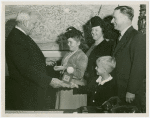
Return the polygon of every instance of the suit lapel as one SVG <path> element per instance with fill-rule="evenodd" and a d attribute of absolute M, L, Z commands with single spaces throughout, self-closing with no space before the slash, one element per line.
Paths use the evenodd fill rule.
<path fill-rule="evenodd" d="M 131 33 L 133 29 L 132 25 L 125 33 L 122 37 L 121 39 L 114 50 L 113 56 L 114 55 L 119 51 L 122 50 L 128 41 L 129 40 L 131 39 L 129 38 Z"/>

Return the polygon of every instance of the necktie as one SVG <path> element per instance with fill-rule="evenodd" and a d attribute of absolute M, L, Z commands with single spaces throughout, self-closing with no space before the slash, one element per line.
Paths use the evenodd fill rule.
<path fill-rule="evenodd" d="M 120 32 L 117 40 L 116 39 L 116 44 L 118 44 L 122 36 L 121 37 L 121 33 Z"/>

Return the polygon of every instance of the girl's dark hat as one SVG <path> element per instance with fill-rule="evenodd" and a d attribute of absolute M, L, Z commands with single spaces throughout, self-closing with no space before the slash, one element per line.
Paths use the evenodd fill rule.
<path fill-rule="evenodd" d="M 104 24 L 104 22 L 99 16 L 95 16 L 91 18 L 91 23 L 92 27 L 100 26 L 101 28 Z"/>

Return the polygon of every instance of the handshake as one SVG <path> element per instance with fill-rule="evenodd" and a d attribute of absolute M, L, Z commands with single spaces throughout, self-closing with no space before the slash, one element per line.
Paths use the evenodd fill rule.
<path fill-rule="evenodd" d="M 61 88 L 59 87 L 67 88 L 78 88 L 78 85 L 75 84 L 71 82 L 72 83 L 68 84 L 63 81 L 56 78 L 52 78 L 52 80 L 50 84 L 53 88 Z"/>

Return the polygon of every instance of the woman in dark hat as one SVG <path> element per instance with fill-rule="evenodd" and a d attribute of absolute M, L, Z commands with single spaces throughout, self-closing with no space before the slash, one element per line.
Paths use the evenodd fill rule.
<path fill-rule="evenodd" d="M 88 57 L 88 65 L 85 76 L 89 83 L 93 77 L 97 76 L 96 73 L 95 66 L 96 68 L 96 62 L 97 58 L 99 58 L 101 56 L 107 56 L 111 55 L 112 50 L 113 46 L 113 41 L 112 41 L 108 39 L 106 39 L 106 35 L 108 35 L 107 33 L 108 31 L 104 29 L 107 29 L 105 25 L 105 22 L 98 16 L 96 16 L 91 19 L 92 30 L 91 32 L 92 36 L 95 41 L 94 43 L 86 53 L 86 54 Z"/>
<path fill-rule="evenodd" d="M 107 30 L 104 29 L 107 29 L 105 25 L 105 22 L 98 16 L 96 16 L 91 19 L 92 30 L 91 33 L 93 38 L 95 41 L 95 42 L 90 48 L 87 52 L 86 54 L 88 58 L 88 64 L 85 74 L 85 79 L 86 79 L 88 83 L 86 84 L 91 85 L 93 84 L 91 83 L 95 83 L 96 80 L 93 79 L 98 77 L 98 75 L 96 73 L 95 66 L 96 68 L 96 61 L 99 57 L 104 56 L 110 56 L 112 51 L 113 45 L 113 41 L 112 41 L 108 39 L 106 39 L 106 35 L 108 35 Z M 92 96 L 92 92 L 91 95 L 89 92 L 87 99 L 88 97 L 88 105 L 90 105 L 92 101 L 91 100 Z"/>

